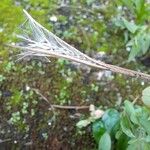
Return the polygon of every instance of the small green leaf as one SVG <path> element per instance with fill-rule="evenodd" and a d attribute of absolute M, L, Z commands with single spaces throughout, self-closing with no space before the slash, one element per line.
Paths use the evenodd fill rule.
<path fill-rule="evenodd" d="M 149 107 L 150 107 L 150 85 L 149 87 L 145 88 L 142 93 L 142 100 L 145 105 Z"/>
<path fill-rule="evenodd" d="M 125 26 L 131 33 L 135 33 L 137 31 L 138 27 L 138 26 L 131 22 L 129 22 L 125 19 L 123 17 L 123 21 Z"/>
<path fill-rule="evenodd" d="M 91 5 L 95 0 L 86 0 L 87 5 Z"/>
<path fill-rule="evenodd" d="M 110 136 L 106 131 L 101 138 L 99 142 L 99 145 L 98 150 L 111 150 L 111 140 Z"/>
<path fill-rule="evenodd" d="M 128 60 L 129 62 L 133 60 L 134 60 L 135 57 L 138 56 L 139 52 L 140 54 L 140 48 L 137 46 L 139 45 L 133 44 L 132 48 L 130 52 Z M 135 42 L 135 41 L 134 40 L 134 42 Z"/>
<path fill-rule="evenodd" d="M 122 29 L 125 29 L 125 26 L 122 18 L 118 18 L 113 20 L 115 26 L 116 26 Z"/>
<path fill-rule="evenodd" d="M 19 105 L 21 100 L 22 100 L 22 93 L 23 95 L 22 91 L 15 91 L 14 95 L 12 96 L 10 100 L 11 104 L 15 106 L 15 105 Z"/>
<path fill-rule="evenodd" d="M 4 78 L 4 76 L 0 74 L 0 82 L 4 81 L 6 78 L 5 76 Z"/>
<path fill-rule="evenodd" d="M 122 130 L 118 130 L 116 133 L 115 138 L 118 139 L 119 139 L 122 134 L 123 134 Z"/>
<path fill-rule="evenodd" d="M 82 120 L 77 123 L 76 126 L 81 129 L 81 128 L 85 127 L 91 123 L 88 119 L 86 120 Z"/>

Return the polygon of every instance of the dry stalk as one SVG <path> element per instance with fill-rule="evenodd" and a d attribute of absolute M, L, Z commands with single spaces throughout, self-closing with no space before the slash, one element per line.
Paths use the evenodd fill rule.
<path fill-rule="evenodd" d="M 50 57 L 61 58 L 63 58 L 83 64 L 96 68 L 101 69 L 109 70 L 113 72 L 119 73 L 132 77 L 140 78 L 145 80 L 150 81 L 150 75 L 148 74 L 143 73 L 139 72 L 113 65 L 104 63 L 105 62 L 94 60 L 96 59 L 91 58 L 78 50 L 62 40 L 51 32 L 49 31 L 37 22 L 24 10 L 25 15 L 27 19 L 26 20 L 22 25 L 21 27 L 23 34 L 18 36 L 20 38 L 24 41 L 25 46 L 13 46 L 13 47 L 22 49 L 23 51 L 22 53 L 18 55 L 20 60 L 26 57 L 31 56 L 35 56 L 42 57 L 48 61 Z"/>

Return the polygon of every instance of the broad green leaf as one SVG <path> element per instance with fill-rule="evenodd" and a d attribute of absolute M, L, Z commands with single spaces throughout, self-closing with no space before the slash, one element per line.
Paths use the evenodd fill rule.
<path fill-rule="evenodd" d="M 150 85 L 149 87 L 145 88 L 142 93 L 142 100 L 145 105 L 149 107 L 150 107 Z"/>
<path fill-rule="evenodd" d="M 93 136 L 96 142 L 98 143 L 102 135 L 105 133 L 106 129 L 105 130 L 104 125 L 102 121 L 100 120 L 96 120 L 98 121 L 93 122 L 92 127 Z"/>
<path fill-rule="evenodd" d="M 98 150 L 111 150 L 111 140 L 110 136 L 106 131 L 102 136 L 99 142 L 99 145 Z"/>
<path fill-rule="evenodd" d="M 150 86 L 146 88 L 142 91 L 142 95 L 145 95 L 150 96 Z"/>
<path fill-rule="evenodd" d="M 131 51 L 130 52 L 128 60 L 129 62 L 133 60 L 134 60 L 135 57 L 138 56 L 139 53 L 141 52 L 139 47 L 140 46 L 136 45 L 136 42 L 132 47 Z"/>
<path fill-rule="evenodd" d="M 118 125 L 119 119 L 120 121 L 120 115 L 118 111 L 114 109 L 108 109 L 104 114 L 102 118 L 102 120 L 106 129 L 108 133 L 113 133 L 116 128 Z"/>
<path fill-rule="evenodd" d="M 148 34 L 143 34 L 145 33 L 141 34 L 140 33 L 139 41 L 140 39 L 139 43 L 141 46 L 141 50 L 144 55 L 148 50 L 150 46 L 150 35 Z"/>
<path fill-rule="evenodd" d="M 145 95 L 143 95 L 142 98 L 143 103 L 147 106 L 150 107 L 150 97 Z"/>
<path fill-rule="evenodd" d="M 131 115 L 131 114 L 135 112 L 134 109 L 133 105 L 130 101 L 127 100 L 124 102 L 125 108 L 124 108 L 126 112 L 130 117 Z"/>
<path fill-rule="evenodd" d="M 127 117 L 128 116 L 123 115 L 125 116 L 122 115 L 121 119 L 121 123 L 119 124 L 121 124 L 121 128 L 124 133 L 129 137 L 134 138 L 135 137 L 131 130 L 132 126 L 131 122 L 130 121 Z"/>
<path fill-rule="evenodd" d="M 86 0 L 87 5 L 91 5 L 95 0 Z"/>
<path fill-rule="evenodd" d="M 150 119 L 149 121 L 150 114 L 149 110 L 146 108 L 142 108 L 142 112 L 139 114 L 138 118 L 140 125 L 144 128 L 146 132 L 150 135 Z"/>
<path fill-rule="evenodd" d="M 150 142 L 148 143 L 149 142 L 145 142 L 144 145 L 144 150 L 150 150 Z"/>
<path fill-rule="evenodd" d="M 138 26 L 131 22 L 129 22 L 125 19 L 123 17 L 123 21 L 125 26 L 131 33 L 135 33 L 137 31 L 138 27 Z"/>
<path fill-rule="evenodd" d="M 134 142 L 128 146 L 127 150 L 150 150 L 150 143 L 146 142 L 142 141 L 144 140 L 138 139 L 136 140 L 134 141 L 136 142 Z"/>
<path fill-rule="evenodd" d="M 144 138 L 145 142 L 149 142 L 150 144 L 150 135 L 149 135 Z"/>
<path fill-rule="evenodd" d="M 135 111 L 133 104 L 134 103 L 130 103 L 132 102 L 126 100 L 124 103 L 125 107 L 124 109 L 126 113 L 127 113 L 129 117 L 132 122 L 138 124 L 138 122 Z"/>

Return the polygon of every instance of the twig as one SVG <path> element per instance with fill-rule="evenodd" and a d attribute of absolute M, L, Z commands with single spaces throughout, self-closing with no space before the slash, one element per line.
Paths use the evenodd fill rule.
<path fill-rule="evenodd" d="M 51 107 L 53 110 L 54 108 L 61 109 L 71 109 L 78 110 L 85 109 L 89 109 L 89 106 L 65 106 L 59 105 L 51 104 L 47 98 L 42 94 L 40 93 L 38 89 L 32 88 L 31 88 L 37 95 L 41 96 L 41 98 L 47 102 Z"/>
<path fill-rule="evenodd" d="M 41 96 L 41 98 L 47 102 L 47 103 L 51 105 L 49 101 L 44 95 L 40 93 L 38 89 L 32 88 L 31 88 L 37 95 Z"/>
<path fill-rule="evenodd" d="M 133 101 L 132 103 L 135 104 L 140 97 L 141 96 L 137 96 Z"/>

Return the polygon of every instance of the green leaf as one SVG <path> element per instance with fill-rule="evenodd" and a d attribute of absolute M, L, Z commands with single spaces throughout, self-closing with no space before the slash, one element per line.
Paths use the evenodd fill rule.
<path fill-rule="evenodd" d="M 144 138 L 145 142 L 149 142 L 150 144 L 150 135 L 149 135 Z"/>
<path fill-rule="evenodd" d="M 124 108 L 126 112 L 130 117 L 131 115 L 131 114 L 135 112 L 134 109 L 133 105 L 130 101 L 126 100 L 125 99 L 124 106 L 125 104 L 125 108 Z"/>
<path fill-rule="evenodd" d="M 91 5 L 95 0 L 86 0 L 87 5 Z"/>
<path fill-rule="evenodd" d="M 145 95 L 150 96 L 150 86 L 146 88 L 142 91 L 142 95 Z"/>
<path fill-rule="evenodd" d="M 150 114 L 149 109 L 145 108 L 142 108 L 142 112 L 139 114 L 138 118 L 140 125 L 144 128 L 146 132 L 150 135 L 150 119 L 149 121 Z"/>
<path fill-rule="evenodd" d="M 120 119 L 120 115 L 118 111 L 114 109 L 108 109 L 104 114 L 102 118 L 102 120 L 106 129 L 108 133 L 110 133 L 114 134 L 113 131 L 114 133 L 118 125 Z"/>
<path fill-rule="evenodd" d="M 115 18 L 114 20 L 113 18 L 114 25 L 122 29 L 125 29 L 125 26 L 122 18 Z"/>
<path fill-rule="evenodd" d="M 132 126 L 131 122 L 129 122 L 131 121 L 127 118 L 128 117 L 123 114 L 121 118 L 121 122 L 120 125 L 121 123 L 121 128 L 124 133 L 129 137 L 134 138 L 135 137 L 131 130 Z"/>
<path fill-rule="evenodd" d="M 128 115 L 130 119 L 133 123 L 138 124 L 138 122 L 135 111 L 133 104 L 134 103 L 130 103 L 132 102 L 126 100 L 124 103 L 125 107 L 124 108 L 125 111 Z"/>
<path fill-rule="evenodd" d="M 145 88 L 142 93 L 142 100 L 145 105 L 149 107 L 150 107 L 150 85 L 149 87 Z"/>
<path fill-rule="evenodd" d="M 92 130 L 93 136 L 96 142 L 98 143 L 101 137 L 105 132 L 107 130 L 105 130 L 103 122 L 100 120 L 96 120 L 98 121 L 93 122 L 92 126 Z"/>
<path fill-rule="evenodd" d="M 4 81 L 6 78 L 5 76 L 4 78 L 4 76 L 0 74 L 0 82 Z"/>
<path fill-rule="evenodd" d="M 116 147 L 117 150 L 126 150 L 126 149 L 128 145 L 129 136 L 128 138 L 126 134 L 122 133 L 117 140 Z"/>
<path fill-rule="evenodd" d="M 125 19 L 123 17 L 123 21 L 125 26 L 131 33 L 135 33 L 137 31 L 138 27 L 138 26 L 131 22 L 129 22 Z"/>
<path fill-rule="evenodd" d="M 142 139 L 138 138 L 140 139 L 136 139 L 135 142 L 134 140 L 132 144 L 129 144 L 128 148 L 126 149 L 129 150 L 149 150 L 150 148 L 150 143 L 144 142 Z"/>
<path fill-rule="evenodd" d="M 136 13 L 139 15 L 143 15 L 141 14 L 142 12 L 143 10 L 144 12 L 144 8 L 145 0 L 136 0 L 134 1 L 136 8 Z"/>
<path fill-rule="evenodd" d="M 101 138 L 99 142 L 99 145 L 98 150 L 111 150 L 111 140 L 110 136 L 106 131 Z"/>
<path fill-rule="evenodd" d="M 139 53 L 141 52 L 139 47 L 140 46 L 136 45 L 136 39 L 135 39 L 134 43 L 130 52 L 128 60 L 129 62 L 133 60 L 134 60 L 135 57 L 138 56 Z"/>
<path fill-rule="evenodd" d="M 145 34 L 143 33 L 141 34 L 140 34 L 139 38 L 139 42 L 138 42 L 141 47 L 141 50 L 144 55 L 148 50 L 150 46 L 150 35 L 149 34 Z"/>
<path fill-rule="evenodd" d="M 85 127 L 91 123 L 88 119 L 86 120 L 82 120 L 77 123 L 76 126 L 81 129 L 81 128 Z"/>
<path fill-rule="evenodd" d="M 146 95 L 143 95 L 142 98 L 143 103 L 147 106 L 150 107 L 150 97 Z"/>
<path fill-rule="evenodd" d="M 150 150 L 150 143 L 146 143 L 145 141 L 144 146 L 144 150 Z"/>
<path fill-rule="evenodd" d="M 15 91 L 13 96 L 11 97 L 10 102 L 11 104 L 15 106 L 15 105 L 19 105 L 22 99 L 22 93 L 23 95 L 22 91 Z"/>

